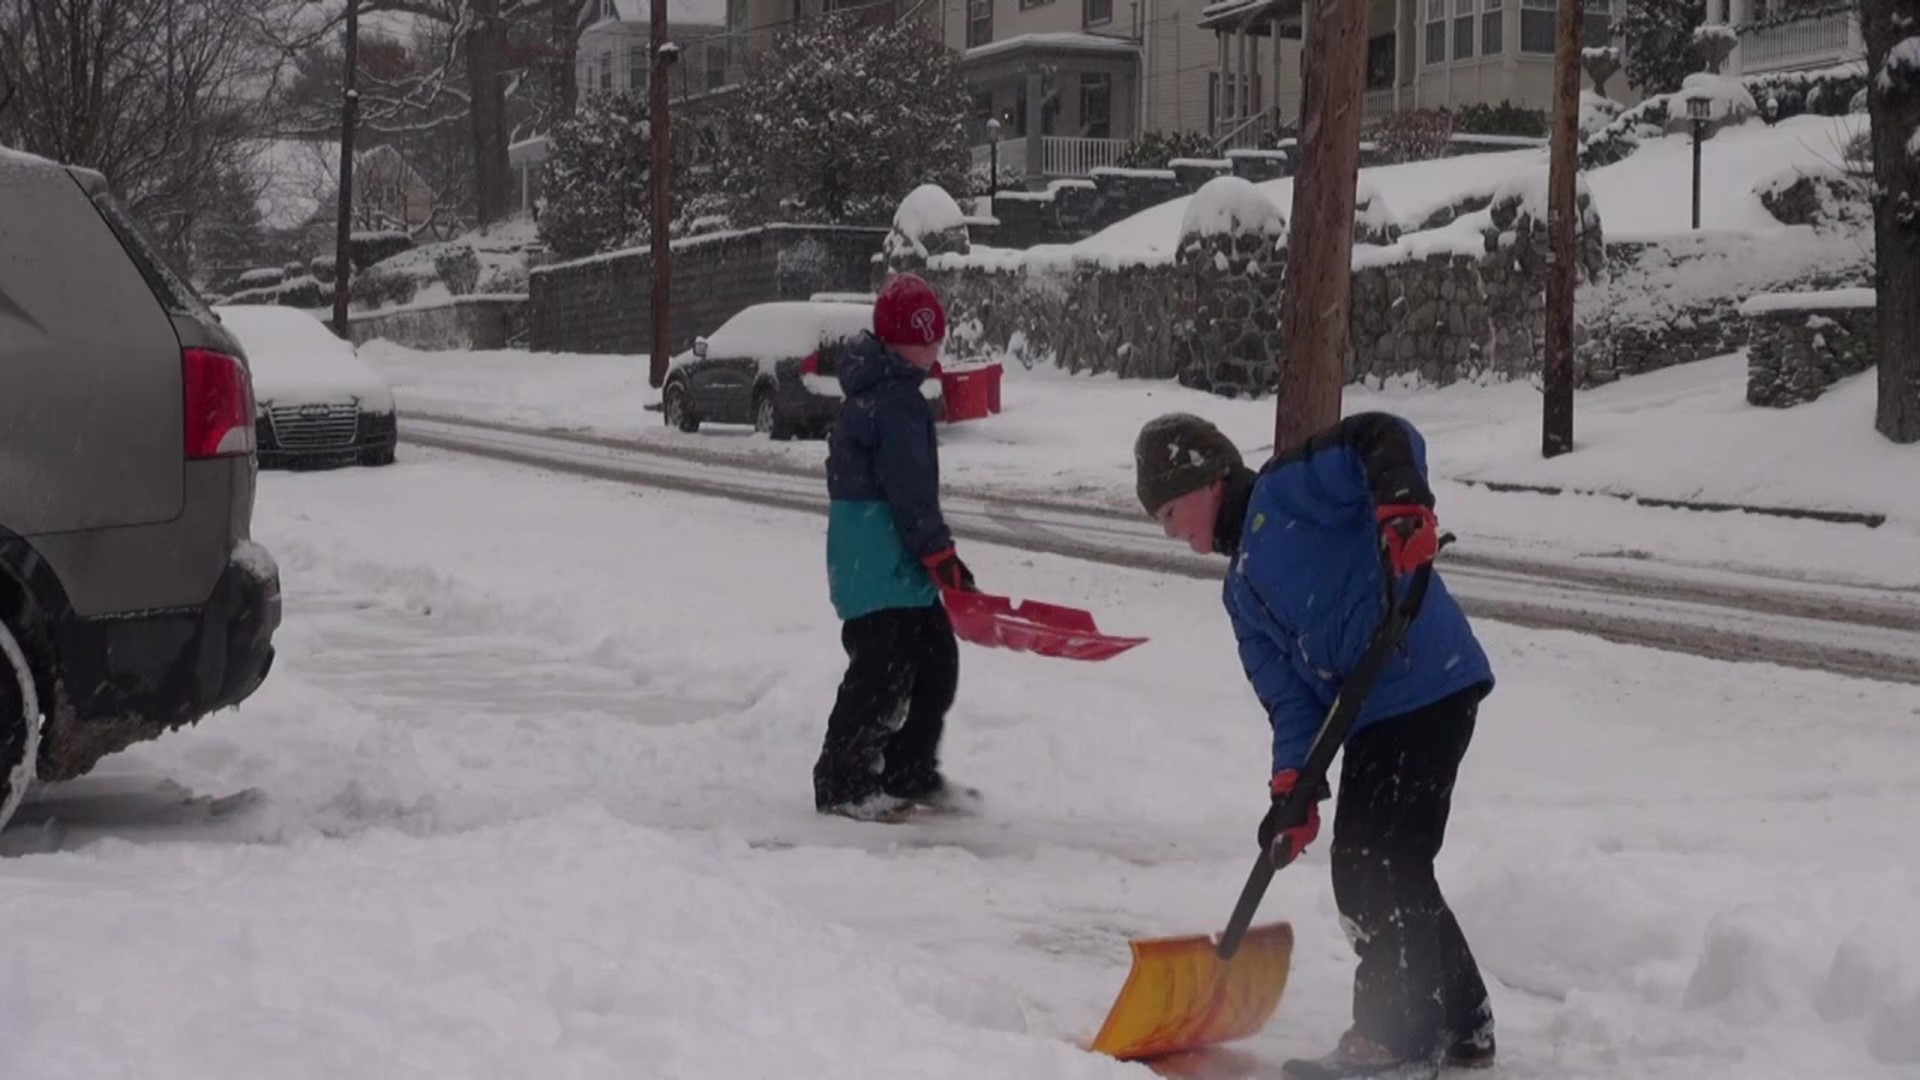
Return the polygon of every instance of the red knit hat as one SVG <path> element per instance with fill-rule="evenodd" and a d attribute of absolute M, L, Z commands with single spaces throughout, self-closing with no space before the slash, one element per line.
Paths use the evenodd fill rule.
<path fill-rule="evenodd" d="M 946 336 L 946 313 L 936 293 L 924 279 L 911 273 L 902 273 L 889 278 L 878 294 L 874 308 L 874 333 L 881 341 L 890 345 L 936 344 Z"/>

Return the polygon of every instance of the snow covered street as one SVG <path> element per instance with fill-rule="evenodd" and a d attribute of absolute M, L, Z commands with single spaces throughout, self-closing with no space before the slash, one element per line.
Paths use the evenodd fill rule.
<path fill-rule="evenodd" d="M 1218 929 L 1251 859 L 1268 769 L 1265 723 L 1241 675 L 1214 583 L 981 545 L 967 549 L 983 587 L 1090 607 L 1112 631 L 1151 635 L 1151 644 L 1098 667 L 967 648 L 944 764 L 987 795 L 982 815 L 880 827 L 815 816 L 807 778 L 843 661 L 826 593 L 817 516 L 404 449 L 398 467 L 262 477 L 255 531 L 284 568 L 287 611 L 276 672 L 244 708 L 108 760 L 97 775 L 32 797 L 0 844 L 13 855 L 0 888 L 10 927 L 0 951 L 0 1077 L 420 1077 L 1148 1077 L 1147 1070 L 1080 1053 L 1125 976 L 1128 937 Z M 1482 621 L 1501 686 L 1486 704 L 1456 801 L 1442 879 L 1494 987 L 1504 1078 L 1920 1077 L 1920 866 L 1914 687 L 1689 657 Z M 1301 942 L 1282 1012 L 1246 1050 L 1268 1060 L 1328 1046 L 1344 1025 L 1350 959 L 1333 911 L 1323 846 L 1277 878 L 1262 915 L 1294 922 Z"/>

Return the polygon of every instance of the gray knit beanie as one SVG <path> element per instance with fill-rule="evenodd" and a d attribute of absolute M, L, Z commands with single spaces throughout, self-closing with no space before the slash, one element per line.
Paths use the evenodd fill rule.
<path fill-rule="evenodd" d="M 1157 515 L 1161 508 L 1178 497 L 1201 489 L 1243 467 L 1242 456 L 1231 440 L 1213 424 L 1193 414 L 1169 413 L 1149 421 L 1140 431 L 1135 446 L 1138 497 L 1149 515 Z"/>

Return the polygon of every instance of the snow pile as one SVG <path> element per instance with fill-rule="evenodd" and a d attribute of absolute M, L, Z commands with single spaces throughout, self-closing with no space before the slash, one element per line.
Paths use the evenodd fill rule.
<path fill-rule="evenodd" d="M 1756 235 L 1778 234 L 1784 228 L 1765 207 L 1753 189 L 1756 178 L 1768 178 L 1788 169 L 1817 169 L 1841 159 L 1848 141 L 1867 128 L 1865 116 L 1826 117 L 1803 115 L 1770 126 L 1757 122 L 1724 127 L 1702 147 L 1702 223 L 1704 230 L 1741 232 Z M 1689 134 L 1648 137 L 1633 155 L 1586 173 L 1611 241 L 1630 238 L 1672 237 L 1691 232 L 1692 145 Z"/>
<path fill-rule="evenodd" d="M 1749 317 L 1771 313 L 1794 311 L 1818 311 L 1870 309 L 1877 306 L 1877 293 L 1872 287 L 1791 293 L 1772 293 L 1757 295 L 1746 300 L 1739 309 L 1741 315 Z"/>
<path fill-rule="evenodd" d="M 1287 227 L 1286 218 L 1274 201 L 1248 180 L 1233 176 L 1222 176 L 1209 181 L 1190 199 L 1181 221 L 1179 235 L 1183 238 L 1225 235 L 1264 235 L 1284 238 Z"/>
<path fill-rule="evenodd" d="M 1606 128 L 1618 118 L 1626 107 L 1620 103 L 1584 89 L 1581 93 L 1578 123 L 1580 135 L 1583 140 Z"/>
<path fill-rule="evenodd" d="M 1744 83 L 1738 78 L 1699 71 L 1686 77 L 1681 90 L 1675 97 L 1679 105 L 1674 111 L 1675 119 L 1690 117 L 1688 106 L 1692 101 L 1705 101 L 1709 109 L 1709 119 L 1718 122 L 1738 121 L 1758 114 L 1758 108 Z"/>
<path fill-rule="evenodd" d="M 1543 224 L 1549 221 L 1551 201 L 1551 168 L 1543 166 L 1514 173 L 1494 187 L 1493 205 L 1516 204 L 1520 213 Z M 1575 203 L 1584 197 L 1587 201 L 1580 224 L 1582 232 L 1600 227 L 1601 219 L 1585 172 L 1575 172 Z"/>
<path fill-rule="evenodd" d="M 912 255 L 924 260 L 930 255 L 928 239 L 963 236 L 969 219 L 957 203 L 945 189 L 935 184 L 923 184 L 908 194 L 897 208 L 885 246 L 887 256 L 891 259 Z M 936 242 L 934 246 L 943 252 L 953 244 Z"/>

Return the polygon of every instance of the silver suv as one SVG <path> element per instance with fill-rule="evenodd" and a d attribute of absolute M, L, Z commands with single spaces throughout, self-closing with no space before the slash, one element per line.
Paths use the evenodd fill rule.
<path fill-rule="evenodd" d="M 251 375 L 241 349 L 189 285 L 177 278 L 109 190 L 103 176 L 0 148 L 0 825 L 10 817 L 32 779 L 59 781 L 83 775 L 102 757 L 246 699 L 268 674 L 281 610 L 279 570 L 267 551 L 249 539 L 256 473 Z"/>

